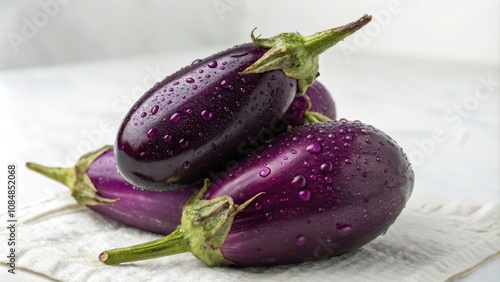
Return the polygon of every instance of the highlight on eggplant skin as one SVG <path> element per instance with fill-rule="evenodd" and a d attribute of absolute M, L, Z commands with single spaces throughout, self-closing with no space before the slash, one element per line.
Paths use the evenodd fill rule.
<path fill-rule="evenodd" d="M 137 189 L 129 183 L 117 172 L 112 145 L 104 147 L 82 156 L 75 167 L 67 168 L 52 168 L 33 163 L 27 163 L 27 167 L 61 183 L 70 188 L 72 195 L 79 204 L 84 205 L 105 217 L 142 230 L 165 235 L 169 234 L 181 223 L 182 207 L 199 187 L 188 187 L 182 190 L 166 192 L 156 192 Z"/>

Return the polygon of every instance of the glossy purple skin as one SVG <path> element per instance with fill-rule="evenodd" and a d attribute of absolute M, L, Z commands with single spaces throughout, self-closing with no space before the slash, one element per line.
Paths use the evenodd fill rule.
<path fill-rule="evenodd" d="M 114 154 L 113 150 L 109 150 L 94 161 L 88 169 L 87 174 L 96 188 L 99 196 L 110 199 L 119 199 L 118 201 L 110 204 L 96 205 L 89 205 L 88 207 L 104 216 L 136 228 L 143 230 L 166 235 L 171 233 L 180 223 L 183 206 L 191 196 L 197 189 L 194 187 L 189 187 L 183 190 L 164 192 L 159 192 L 147 191 L 136 189 L 121 176 L 116 170 Z"/>
<path fill-rule="evenodd" d="M 310 99 L 307 94 L 307 90 L 306 89 L 306 93 L 296 97 L 295 98 L 292 102 L 292 103 L 288 109 L 284 117 L 286 119 L 287 123 L 291 125 L 292 126 L 298 126 L 304 124 L 305 120 L 304 119 L 304 114 L 307 110 L 309 107 Z"/>
<path fill-rule="evenodd" d="M 213 184 L 205 194 L 204 199 L 211 199 L 225 195 L 231 196 L 236 204 L 241 204 L 261 192 L 265 192 L 235 217 L 229 233 L 221 249 L 224 258 L 241 266 L 279 265 L 321 259 L 354 251 L 386 231 L 403 209 L 413 189 L 414 173 L 404 152 L 389 136 L 371 126 L 342 120 L 299 126 L 278 137 L 262 152 L 242 161 L 223 178 Z"/>
<path fill-rule="evenodd" d="M 296 80 L 285 76 L 281 70 L 272 71 L 261 74 L 240 75 L 239 73 L 252 64 L 267 51 L 252 43 L 247 43 L 230 49 L 196 62 L 159 82 L 138 101 L 126 116 L 119 130 L 115 148 L 118 168 L 124 177 L 135 186 L 150 190 L 175 190 L 199 180 L 206 176 L 211 171 L 219 171 L 227 161 L 241 157 L 237 149 L 243 142 L 283 116 L 296 94 Z"/>
<path fill-rule="evenodd" d="M 304 114 L 306 110 L 310 111 L 317 112 L 328 117 L 333 120 L 337 119 L 336 118 L 336 109 L 335 104 L 331 95 L 328 91 L 320 82 L 316 80 L 306 91 L 303 95 L 298 96 L 293 100 L 292 104 L 288 109 L 285 116 L 288 120 L 290 125 L 295 126 L 301 125 L 305 123 Z M 309 108 L 309 104 L 311 104 L 311 108 Z"/>
<path fill-rule="evenodd" d="M 323 84 L 316 80 L 307 90 L 306 93 L 309 97 L 311 101 L 311 107 L 308 111 L 318 112 L 332 119 L 332 120 L 336 120 L 336 110 L 335 103 L 331 95 L 328 91 Z"/>

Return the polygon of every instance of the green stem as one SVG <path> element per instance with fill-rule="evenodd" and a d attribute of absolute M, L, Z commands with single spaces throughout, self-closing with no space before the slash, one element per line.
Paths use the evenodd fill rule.
<path fill-rule="evenodd" d="M 48 167 L 35 163 L 28 162 L 26 165 L 28 168 L 63 184 L 64 185 L 71 188 L 74 184 L 76 179 L 76 172 L 75 168 Z"/>
<path fill-rule="evenodd" d="M 352 34 L 358 30 L 371 21 L 371 15 L 366 14 L 356 21 L 343 26 L 319 32 L 309 36 L 304 37 L 304 43 L 305 47 L 312 56 L 317 56 Z"/>
<path fill-rule="evenodd" d="M 169 235 L 160 239 L 153 241 L 129 247 L 110 250 L 102 252 L 99 256 L 99 260 L 104 263 L 110 265 L 122 263 L 156 258 L 166 256 L 182 253 L 190 251 L 190 247 L 181 229 L 179 227 Z"/>
<path fill-rule="evenodd" d="M 254 63 L 244 70 L 241 74 L 262 73 L 273 70 L 282 70 L 286 76 L 297 79 L 297 94 L 302 94 L 314 81 L 318 75 L 319 65 L 319 56 L 320 54 L 355 32 L 372 20 L 371 16 L 366 14 L 358 20 L 343 26 L 319 32 L 309 36 L 305 36 L 295 33 L 284 33 L 268 38 L 255 37 L 252 30 L 251 37 L 253 42 L 263 48 L 269 49 L 265 54 Z"/>
<path fill-rule="evenodd" d="M 308 122 L 313 123 L 325 122 L 332 121 L 330 118 L 320 113 L 311 111 L 306 111 L 304 114 L 304 116 Z"/>
<path fill-rule="evenodd" d="M 30 169 L 61 183 L 70 189 L 72 195 L 79 204 L 84 205 L 89 205 L 106 204 L 115 202 L 119 199 L 107 199 L 97 195 L 97 190 L 86 172 L 92 163 L 104 153 L 112 149 L 112 146 L 108 145 L 84 155 L 80 158 L 75 166 L 71 168 L 49 167 L 34 163 L 29 162 L 25 165 Z"/>

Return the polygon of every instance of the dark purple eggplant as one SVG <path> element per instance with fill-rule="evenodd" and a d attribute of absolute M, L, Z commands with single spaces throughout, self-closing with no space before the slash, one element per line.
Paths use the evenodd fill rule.
<path fill-rule="evenodd" d="M 405 206 L 412 192 L 414 183 L 414 173 L 406 155 L 393 139 L 378 129 L 357 121 L 352 122 L 342 119 L 337 121 L 308 124 L 296 127 L 274 139 L 264 151 L 243 160 L 229 171 L 229 177 L 208 184 L 185 205 L 180 226 L 171 235 L 155 241 L 136 246 L 103 252 L 98 258 L 105 263 L 112 264 L 147 259 L 190 251 L 201 260 L 211 266 L 226 265 L 253 266 L 287 264 L 322 259 L 351 252 L 360 248 L 388 230 Z"/>
<path fill-rule="evenodd" d="M 323 121 L 334 120 L 336 119 L 336 109 L 334 101 L 331 95 L 325 87 L 320 82 L 316 80 L 312 85 L 307 88 L 306 92 L 302 95 L 295 97 L 287 111 L 284 117 L 290 126 L 295 126 L 302 125 L 312 116 L 319 114 L 323 116 Z"/>
<path fill-rule="evenodd" d="M 58 168 L 48 167 L 33 163 L 27 163 L 27 167 L 61 183 L 70 188 L 72 195 L 78 203 L 106 217 L 139 229 L 165 235 L 170 234 L 180 223 L 182 212 L 182 207 L 198 188 L 192 187 L 187 187 L 183 190 L 164 192 L 143 191 L 135 188 L 122 177 L 116 170 L 113 146 L 107 146 L 82 156 L 74 168 Z"/>
<path fill-rule="evenodd" d="M 336 110 L 335 103 L 330 92 L 326 88 L 325 86 L 317 81 L 316 81 L 307 89 L 306 93 L 310 99 L 311 103 L 311 107 L 307 111 L 320 113 L 325 116 L 333 120 L 336 120 L 337 113 Z"/>
<path fill-rule="evenodd" d="M 262 129 L 272 127 L 273 123 L 281 119 L 297 94 L 304 93 L 308 86 L 312 84 L 318 73 L 318 55 L 359 29 L 371 20 L 371 16 L 365 15 L 357 21 L 350 24 L 304 37 L 296 33 L 285 33 L 265 39 L 252 36 L 253 43 L 240 45 L 195 62 L 166 78 L 144 94 L 126 115 L 119 129 L 115 146 L 117 165 L 121 173 L 130 183 L 147 190 L 175 190 L 194 183 L 212 171 L 217 171 L 223 168 L 227 161 L 241 157 L 237 149 L 240 145 L 258 134 Z"/>

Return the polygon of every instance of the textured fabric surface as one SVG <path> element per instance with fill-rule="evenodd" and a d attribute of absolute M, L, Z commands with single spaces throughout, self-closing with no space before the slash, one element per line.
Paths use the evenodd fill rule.
<path fill-rule="evenodd" d="M 60 281 L 255 281 L 264 279 L 270 281 L 444 281 L 468 272 L 483 262 L 500 254 L 500 203 L 472 206 L 457 202 L 443 203 L 437 200 L 413 198 L 396 222 L 385 234 L 354 253 L 325 260 L 284 266 L 247 268 L 225 267 L 209 268 L 189 253 L 115 266 L 107 266 L 98 261 L 98 254 L 105 249 L 134 244 L 159 238 L 157 235 L 137 230 L 107 219 L 84 207 L 78 206 L 68 193 L 62 193 L 51 199 L 20 209 L 18 233 L 18 267 L 36 272 Z M 1 229 L 0 236 L 7 237 L 7 231 Z M 5 222 L 8 218 L 3 214 L 0 220 Z M 0 261 L 6 262 L 6 256 L 1 256 Z"/>

